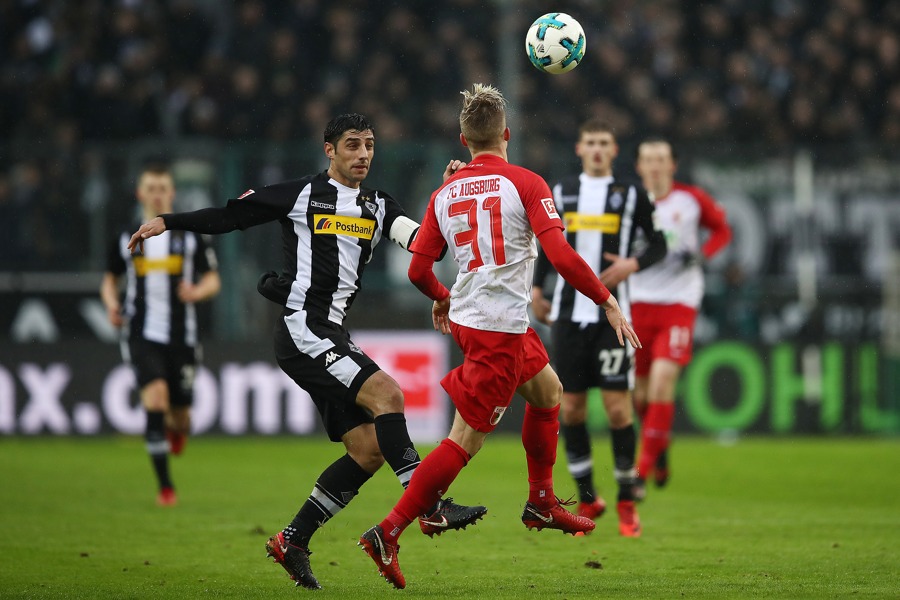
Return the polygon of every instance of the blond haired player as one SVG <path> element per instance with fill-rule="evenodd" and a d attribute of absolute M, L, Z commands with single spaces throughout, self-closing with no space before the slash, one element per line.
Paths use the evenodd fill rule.
<path fill-rule="evenodd" d="M 603 309 L 621 344 L 627 339 L 636 347 L 639 342 L 617 303 L 587 265 L 566 242 L 548 185 L 537 174 L 506 162 L 510 132 L 506 125 L 505 99 L 495 87 L 475 83 L 471 91 L 465 91 L 460 118 L 460 141 L 470 150 L 471 160 L 433 193 L 419 233 L 412 247 L 414 255 L 409 270 L 410 280 L 433 301 L 434 329 L 452 334 L 464 355 L 464 362 L 441 381 L 458 410 L 448 437 L 422 461 L 404 494 L 387 517 L 362 535 L 359 543 L 376 564 L 381 574 L 398 589 L 406 586 L 398 561 L 398 537 L 420 512 L 446 491 L 501 419 L 516 390 L 527 400 L 522 432 L 528 470 L 529 494 L 521 519 L 527 528 L 558 529 L 571 534 L 593 530 L 594 522 L 566 511 L 554 494 L 552 476 L 558 440 L 558 420 L 561 386 L 540 340 L 529 324 L 527 312 L 538 239 L 557 271 Z M 432 265 L 447 247 L 460 269 L 451 291 L 435 278 Z"/>

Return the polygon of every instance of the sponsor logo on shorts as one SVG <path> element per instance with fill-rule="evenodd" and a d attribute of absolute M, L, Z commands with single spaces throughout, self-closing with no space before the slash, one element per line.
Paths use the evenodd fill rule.
<path fill-rule="evenodd" d="M 494 411 L 490 420 L 490 425 L 495 426 L 499 423 L 503 416 L 507 407 L 497 406 Z"/>

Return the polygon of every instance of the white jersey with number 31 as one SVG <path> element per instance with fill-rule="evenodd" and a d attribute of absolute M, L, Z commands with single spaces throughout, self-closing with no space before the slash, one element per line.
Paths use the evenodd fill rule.
<path fill-rule="evenodd" d="M 534 262 L 537 256 L 535 236 L 550 228 L 563 228 L 546 182 L 533 172 L 508 163 L 499 156 L 483 155 L 475 158 L 434 193 L 413 247 L 414 251 L 438 257 L 445 242 L 460 270 L 451 291 L 450 319 L 457 324 L 482 330 L 524 334 L 529 324 L 527 308 L 530 301 Z"/>

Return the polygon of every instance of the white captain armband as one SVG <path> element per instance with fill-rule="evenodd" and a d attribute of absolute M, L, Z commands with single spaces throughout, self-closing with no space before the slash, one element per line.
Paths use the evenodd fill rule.
<path fill-rule="evenodd" d="M 393 222 L 387 237 L 404 249 L 408 250 L 419 228 L 419 224 L 406 216 L 399 216 Z"/>

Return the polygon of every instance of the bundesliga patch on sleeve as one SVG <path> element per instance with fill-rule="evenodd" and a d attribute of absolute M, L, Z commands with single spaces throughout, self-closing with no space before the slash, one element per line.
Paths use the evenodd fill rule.
<path fill-rule="evenodd" d="M 553 198 L 546 198 L 541 200 L 542 203 L 549 218 L 561 219 L 558 213 Z"/>
<path fill-rule="evenodd" d="M 237 199 L 239 200 L 244 198 L 250 195 L 255 193 L 255 190 L 251 189 L 250 189 L 241 194 Z"/>

